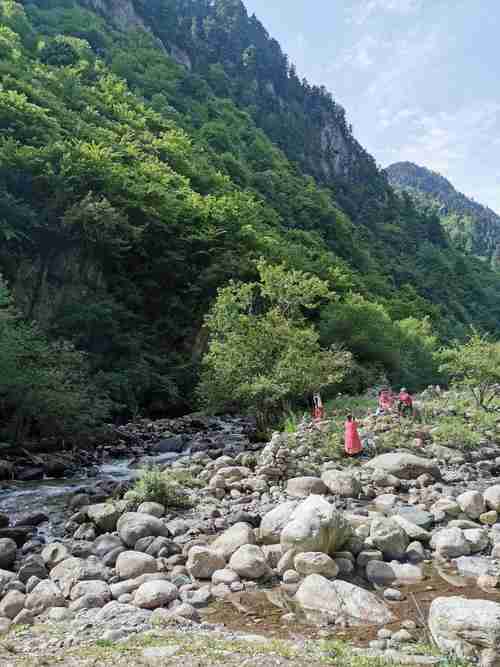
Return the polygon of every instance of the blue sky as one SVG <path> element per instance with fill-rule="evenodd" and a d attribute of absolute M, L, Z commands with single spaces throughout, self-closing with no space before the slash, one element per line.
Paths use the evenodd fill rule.
<path fill-rule="evenodd" d="M 356 137 L 374 156 L 381 167 L 402 160 L 408 160 L 442 173 L 461 191 L 500 213 L 500 0 L 243 0 L 250 14 L 254 12 L 295 63 L 299 74 L 313 83 L 324 84 L 345 108 Z"/>

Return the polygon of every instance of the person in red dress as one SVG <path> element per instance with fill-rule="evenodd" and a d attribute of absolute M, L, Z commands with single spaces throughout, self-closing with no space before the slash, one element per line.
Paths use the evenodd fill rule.
<path fill-rule="evenodd" d="M 362 452 L 362 444 L 358 432 L 357 428 L 357 424 L 352 415 L 348 415 L 345 424 L 345 453 L 349 456 L 356 456 Z"/>

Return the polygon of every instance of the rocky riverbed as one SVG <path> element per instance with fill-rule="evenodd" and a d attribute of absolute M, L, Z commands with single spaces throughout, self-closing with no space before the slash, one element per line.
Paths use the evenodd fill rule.
<path fill-rule="evenodd" d="M 0 600 L 0 665 L 56 664 L 81 665 L 148 664 L 307 664 L 353 664 L 362 655 L 399 664 L 442 664 L 447 655 L 488 665 L 500 664 L 500 449 L 493 440 L 468 454 L 432 443 L 432 428 L 418 423 L 408 429 L 407 448 L 386 452 L 377 451 L 377 433 L 400 429 L 393 417 L 366 417 L 361 431 L 373 454 L 356 463 L 342 460 L 331 445 L 329 421 L 320 424 L 302 423 L 295 434 L 275 434 L 269 443 L 257 443 L 251 421 L 187 418 L 182 425 L 146 421 L 123 428 L 123 461 L 115 462 L 111 453 L 93 478 L 56 482 L 48 479 L 30 487 L 9 484 L 0 497 Z M 151 501 L 138 504 L 129 490 L 130 480 L 143 462 L 156 462 L 192 483 L 186 487 L 190 508 L 176 510 Z"/>

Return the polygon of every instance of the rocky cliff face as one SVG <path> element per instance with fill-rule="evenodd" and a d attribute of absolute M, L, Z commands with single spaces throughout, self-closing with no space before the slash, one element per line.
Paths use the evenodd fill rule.
<path fill-rule="evenodd" d="M 497 266 L 500 258 L 500 216 L 490 209 L 478 203 L 457 191 L 449 181 L 440 174 L 409 162 L 401 162 L 390 165 L 386 170 L 389 182 L 397 189 L 407 192 L 421 206 L 430 207 L 437 212 L 453 240 L 459 245 Z"/>

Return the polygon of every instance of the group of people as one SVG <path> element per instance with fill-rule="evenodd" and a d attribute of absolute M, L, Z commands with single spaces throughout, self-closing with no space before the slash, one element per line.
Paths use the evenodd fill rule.
<path fill-rule="evenodd" d="M 376 414 L 378 416 L 392 413 L 396 407 L 399 416 L 413 416 L 413 398 L 406 388 L 402 387 L 398 395 L 393 394 L 390 388 L 384 387 L 378 392 L 378 406 Z M 357 424 L 352 414 L 348 415 L 345 425 L 345 452 L 347 456 L 354 456 L 358 455 L 362 452 L 363 446 L 357 428 Z"/>
<path fill-rule="evenodd" d="M 392 393 L 391 388 L 383 388 L 379 391 L 378 398 L 378 408 L 376 414 L 378 416 L 392 413 L 396 407 L 398 413 L 402 416 L 411 416 L 413 412 L 413 398 L 406 388 L 402 387 L 398 395 Z"/>
<path fill-rule="evenodd" d="M 401 388 L 399 394 L 394 394 L 390 388 L 384 387 L 378 392 L 378 406 L 375 414 L 378 416 L 394 413 L 395 408 L 400 416 L 412 416 L 413 412 L 413 398 L 406 388 Z M 345 432 L 344 445 L 346 456 L 358 456 L 363 450 L 363 446 L 358 431 L 356 421 L 352 414 L 348 414 L 345 424 Z M 313 419 L 320 420 L 324 419 L 324 407 L 319 394 L 315 394 L 313 398 Z"/>

